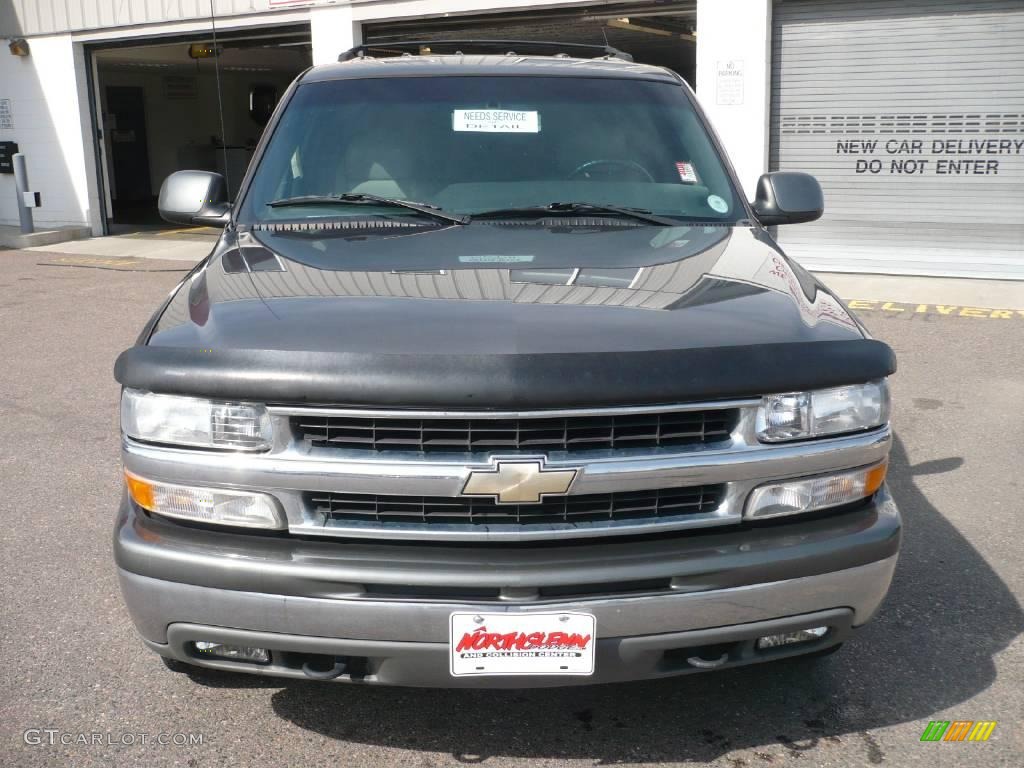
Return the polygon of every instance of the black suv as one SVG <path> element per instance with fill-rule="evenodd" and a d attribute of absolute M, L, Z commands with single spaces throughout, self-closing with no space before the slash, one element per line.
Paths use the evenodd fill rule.
<path fill-rule="evenodd" d="M 896 361 L 826 288 L 783 254 L 764 227 L 818 218 L 822 194 L 812 176 L 767 173 L 749 205 L 689 86 L 672 71 L 634 63 L 614 50 L 563 46 L 535 56 L 512 43 L 423 54 L 382 57 L 364 47 L 302 74 L 283 96 L 232 205 L 220 176 L 196 170 L 173 174 L 161 189 L 160 211 L 170 222 L 223 224 L 216 249 L 184 279 L 117 363 L 126 485 L 114 536 L 123 595 L 145 643 L 176 669 L 192 665 L 273 675 L 419 686 L 547 686 L 653 678 L 835 649 L 880 607 L 896 563 L 902 525 L 884 481 L 891 440 L 887 383 Z"/>

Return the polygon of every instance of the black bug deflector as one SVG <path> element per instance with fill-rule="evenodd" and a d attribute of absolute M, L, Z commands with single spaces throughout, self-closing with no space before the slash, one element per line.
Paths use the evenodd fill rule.
<path fill-rule="evenodd" d="M 686 402 L 815 389 L 883 378 L 896 370 L 895 356 L 887 344 L 876 340 L 852 340 L 632 352 L 517 355 L 387 354 L 302 352 L 247 349 L 217 350 L 137 346 L 123 352 L 115 365 L 115 377 L 123 386 L 164 393 L 276 402 L 415 407 L 543 408 Z"/>

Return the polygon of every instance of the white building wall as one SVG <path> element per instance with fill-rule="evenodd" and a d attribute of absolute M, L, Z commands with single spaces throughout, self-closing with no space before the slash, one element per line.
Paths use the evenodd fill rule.
<path fill-rule="evenodd" d="M 314 66 L 338 61 L 339 54 L 362 43 L 361 24 L 354 18 L 352 6 L 313 7 L 310 12 L 312 47 L 312 60 Z"/>
<path fill-rule="evenodd" d="M 0 34 L 38 35 L 43 34 L 56 34 L 71 31 L 146 24 L 157 24 L 164 21 L 209 17 L 211 9 L 211 0 L 1 0 L 0 5 Z M 213 11 L 219 17 L 266 11 L 298 4 L 301 0 L 212 0 Z M 305 2 L 333 2 L 336 0 L 305 0 Z"/>
<path fill-rule="evenodd" d="M 163 23 L 193 20 L 210 20 L 211 0 L 0 0 L 0 36 L 24 36 L 147 26 L 156 27 Z M 212 0 L 213 10 L 218 20 L 228 27 L 239 17 L 257 14 L 269 18 L 298 9 L 306 10 L 311 7 L 350 7 L 358 20 L 403 18 L 569 6 L 584 4 L 598 5 L 623 0 Z"/>
<path fill-rule="evenodd" d="M 97 207 L 97 199 L 90 199 L 90 187 L 95 188 L 95 163 L 90 149 L 86 151 L 86 133 L 89 122 L 88 102 L 84 100 L 86 79 L 84 61 L 81 50 L 77 50 L 69 34 L 31 38 L 31 56 L 15 58 L 0 48 L 0 98 L 10 99 L 14 129 L 0 131 L 0 140 L 17 142 L 26 159 L 31 189 L 41 194 L 42 207 L 34 210 L 34 221 L 39 228 L 71 224 L 88 224 Z M 13 175 L 1 174 L 0 179 L 0 224 L 18 224 L 17 198 Z"/>
<path fill-rule="evenodd" d="M 697 95 L 724 144 L 748 197 L 752 200 L 758 177 L 768 170 L 772 0 L 699 0 L 697 7 Z"/>

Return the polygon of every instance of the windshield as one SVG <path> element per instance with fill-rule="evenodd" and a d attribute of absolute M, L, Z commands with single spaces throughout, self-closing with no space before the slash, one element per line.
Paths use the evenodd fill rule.
<path fill-rule="evenodd" d="M 236 219 L 241 223 L 377 216 L 423 218 L 423 212 L 363 200 L 359 205 L 305 199 L 300 205 L 280 205 L 283 199 L 311 196 L 367 195 L 426 204 L 450 213 L 471 215 L 572 203 L 637 209 L 681 221 L 735 222 L 746 215 L 710 138 L 680 84 L 633 79 L 493 76 L 340 80 L 300 85 L 274 133 Z M 589 210 L 581 215 L 616 215 L 614 211 Z"/>

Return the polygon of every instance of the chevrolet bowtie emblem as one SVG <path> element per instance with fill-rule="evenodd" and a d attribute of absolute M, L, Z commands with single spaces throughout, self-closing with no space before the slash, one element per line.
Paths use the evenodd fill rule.
<path fill-rule="evenodd" d="M 566 494 L 576 475 L 577 470 L 545 470 L 541 460 L 529 461 L 498 461 L 494 470 L 472 470 L 461 494 L 468 496 L 488 496 L 503 504 L 522 503 L 537 503 L 546 494 Z"/>

